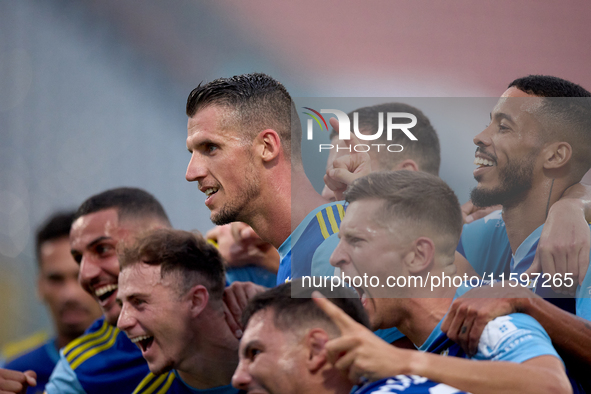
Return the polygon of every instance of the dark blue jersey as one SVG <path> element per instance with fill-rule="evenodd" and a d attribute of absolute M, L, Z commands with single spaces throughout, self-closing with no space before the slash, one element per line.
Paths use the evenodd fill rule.
<path fill-rule="evenodd" d="M 166 393 L 173 394 L 239 394 L 244 392 L 236 389 L 229 385 L 208 389 L 199 390 L 191 387 L 186 384 L 178 374 L 176 371 L 172 370 L 167 373 L 156 375 L 149 373 L 141 382 L 132 394 L 162 394 Z"/>
<path fill-rule="evenodd" d="M 59 359 L 59 355 L 55 339 L 51 339 L 42 345 L 28 352 L 8 361 L 4 368 L 23 372 L 29 370 L 35 371 L 37 375 L 37 387 L 29 387 L 27 390 L 27 394 L 32 394 L 43 393 L 44 389 L 55 366 Z"/>
<path fill-rule="evenodd" d="M 115 327 L 107 323 L 104 317 L 96 321 L 83 336 L 73 341 L 61 351 L 60 359 L 46 387 L 46 393 L 55 394 L 85 393 L 89 394 L 112 393 L 131 393 L 149 372 L 148 367 L 138 347 L 129 340 L 126 334 Z"/>
<path fill-rule="evenodd" d="M 399 375 L 397 376 L 379 380 L 370 384 L 367 384 L 355 390 L 352 394 L 402 393 L 407 394 L 466 394 L 465 392 L 441 383 L 434 382 L 426 378 L 414 375 Z"/>

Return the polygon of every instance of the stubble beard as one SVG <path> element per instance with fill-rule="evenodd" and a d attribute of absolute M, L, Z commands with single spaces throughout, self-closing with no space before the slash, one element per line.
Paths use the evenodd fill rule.
<path fill-rule="evenodd" d="M 245 177 L 246 184 L 249 185 L 235 198 L 225 204 L 218 213 L 212 214 L 210 218 L 213 223 L 217 225 L 223 225 L 238 221 L 248 222 L 246 212 L 249 204 L 260 195 L 260 187 L 258 178 L 254 172 L 252 172 Z"/>
<path fill-rule="evenodd" d="M 520 160 L 511 160 L 507 162 L 507 165 L 499 169 L 499 176 L 501 183 L 497 188 L 487 189 L 476 187 L 471 191 L 470 197 L 474 205 L 478 207 L 487 207 L 495 205 L 503 205 L 504 208 L 516 205 L 523 201 L 526 197 L 528 191 L 531 189 L 533 181 L 533 172 L 536 153 Z M 477 182 L 480 179 L 476 178 Z"/>

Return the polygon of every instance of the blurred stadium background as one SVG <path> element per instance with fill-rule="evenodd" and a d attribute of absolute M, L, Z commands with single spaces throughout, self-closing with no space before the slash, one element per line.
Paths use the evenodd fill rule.
<path fill-rule="evenodd" d="M 591 34 L 591 9 L 587 0 L 459 0 L 442 2 L 433 0 L 304 1 L 280 2 L 257 0 L 243 1 L 159 0 L 90 0 L 83 2 L 68 0 L 0 0 L 0 345 L 40 330 L 50 330 L 48 317 L 36 298 L 33 230 L 55 209 L 75 208 L 86 197 L 111 187 L 136 185 L 154 194 L 166 208 L 175 227 L 205 231 L 212 227 L 202 194 L 183 178 L 189 155 L 185 150 L 186 120 L 184 105 L 188 93 L 201 81 L 253 71 L 266 72 L 284 83 L 294 97 L 454 97 L 466 116 L 421 107 L 422 100 L 412 101 L 430 117 L 442 140 L 442 177 L 452 185 L 462 202 L 466 202 L 472 182 L 473 136 L 487 124 L 490 100 L 476 98 L 498 96 L 512 79 L 529 74 L 552 74 L 591 88 L 591 47 L 587 41 Z M 315 185 L 320 188 L 325 156 L 308 163 Z"/>

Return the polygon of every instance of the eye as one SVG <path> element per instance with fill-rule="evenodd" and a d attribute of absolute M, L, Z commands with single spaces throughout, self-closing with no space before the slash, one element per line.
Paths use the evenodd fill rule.
<path fill-rule="evenodd" d="M 210 143 L 205 146 L 205 149 L 207 153 L 212 153 L 219 149 L 219 146 Z"/>
<path fill-rule="evenodd" d="M 500 125 L 499 123 L 499 131 L 502 132 L 506 132 L 510 130 L 509 127 L 506 126 L 501 123 Z"/>
<path fill-rule="evenodd" d="M 248 358 L 252 361 L 254 361 L 257 356 L 261 353 L 261 349 L 251 348 L 248 353 Z"/>
<path fill-rule="evenodd" d="M 96 253 L 101 256 L 109 253 L 114 250 L 113 246 L 108 244 L 98 244 L 95 248 Z"/>
<path fill-rule="evenodd" d="M 145 300 L 137 298 L 134 298 L 131 302 L 132 305 L 136 308 L 138 308 L 146 304 Z"/>
<path fill-rule="evenodd" d="M 72 254 L 72 256 L 77 263 L 80 264 L 82 259 L 82 254 L 75 252 L 74 252 L 70 254 Z"/>

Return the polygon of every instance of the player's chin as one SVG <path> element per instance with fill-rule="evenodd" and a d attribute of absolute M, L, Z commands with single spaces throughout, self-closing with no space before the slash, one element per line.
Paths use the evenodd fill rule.
<path fill-rule="evenodd" d="M 168 372 L 173 369 L 171 363 L 167 363 L 159 362 L 156 360 L 153 361 L 147 360 L 148 362 L 149 371 L 155 375 L 160 375 Z"/>

